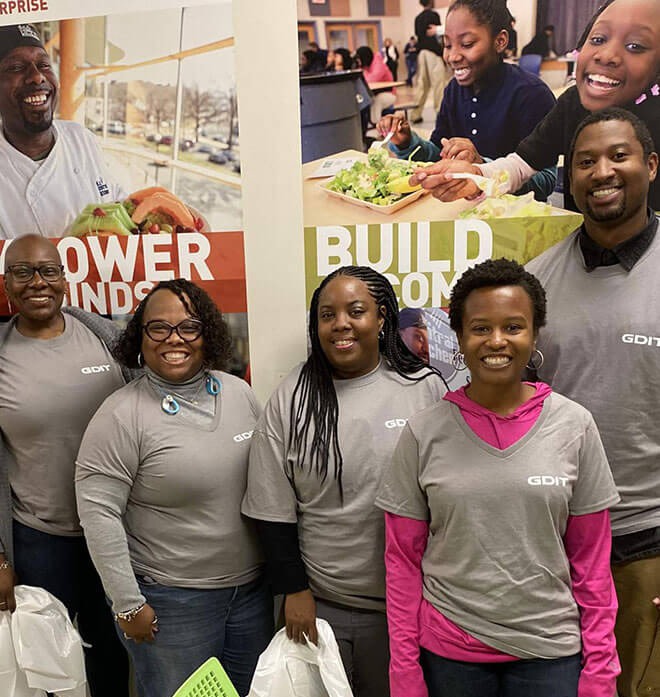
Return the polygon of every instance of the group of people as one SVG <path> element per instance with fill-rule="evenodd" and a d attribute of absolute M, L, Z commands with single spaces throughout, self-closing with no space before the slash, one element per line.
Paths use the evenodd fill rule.
<path fill-rule="evenodd" d="M 309 307 L 310 356 L 284 379 L 262 411 L 247 384 L 223 371 L 232 343 L 219 310 L 203 291 L 185 279 L 161 282 L 146 296 L 121 335 L 110 321 L 63 305 L 66 283 L 57 247 L 35 233 L 13 240 L 5 254 L 5 287 L 15 315 L 3 329 L 0 350 L 0 493 L 0 610 L 14 609 L 14 582 L 44 586 L 64 601 L 84 636 L 91 695 L 126 695 L 126 650 L 131 656 L 141 697 L 168 696 L 207 656 L 218 655 L 241 696 L 247 693 L 258 657 L 273 635 L 273 595 L 284 595 L 282 622 L 292 642 L 317 641 L 316 617 L 331 623 L 355 696 L 432 697 L 613 697 L 617 676 L 620 697 L 637 697 L 659 689 L 660 527 L 657 457 L 658 367 L 653 312 L 660 296 L 654 262 L 660 248 L 657 217 L 648 207 L 648 188 L 657 175 L 658 157 L 645 124 L 624 109 L 595 112 L 580 124 L 567 157 L 575 200 L 584 216 L 584 226 L 524 268 L 509 259 L 490 260 L 465 271 L 452 290 L 448 315 L 460 345 L 454 361 L 470 370 L 469 385 L 449 393 L 441 375 L 406 347 L 399 330 L 397 298 L 387 278 L 369 267 L 343 266 L 322 280 Z"/>
<path fill-rule="evenodd" d="M 241 696 L 247 694 L 256 663 L 274 632 L 273 595 L 284 596 L 281 622 L 292 642 L 317 641 L 316 617 L 331 623 L 355 697 L 613 697 L 638 697 L 660 691 L 660 496 L 658 479 L 660 364 L 655 310 L 660 298 L 655 262 L 660 252 L 657 214 L 657 89 L 660 31 L 656 0 L 609 0 L 588 28 L 573 91 L 549 111 L 504 161 L 513 162 L 512 189 L 551 163 L 530 154 L 544 142 L 563 154 L 571 204 L 585 216 L 581 228 L 526 266 L 498 258 L 466 270 L 452 289 L 448 315 L 459 344 L 454 363 L 471 371 L 468 386 L 452 392 L 427 361 L 428 349 L 410 352 L 399 331 L 421 328 L 410 312 L 399 325 L 398 300 L 387 278 L 367 266 L 343 266 L 321 281 L 309 307 L 309 357 L 285 378 L 262 410 L 247 384 L 225 372 L 232 340 L 219 310 L 202 289 L 183 279 L 158 283 L 146 296 L 123 331 L 110 321 L 67 305 L 63 260 L 33 219 L 26 219 L 4 253 L 4 283 L 13 316 L 0 333 L 0 611 L 13 611 L 15 583 L 41 586 L 58 596 L 79 625 L 92 697 L 127 696 L 130 653 L 140 697 L 167 697 L 211 654 L 220 659 Z M 0 104 L 4 139 L 17 163 L 40 156 L 25 133 L 38 133 L 46 161 L 68 143 L 65 132 L 51 122 L 57 83 L 37 36 L 0 30 Z M 447 16 L 444 49 L 453 67 L 457 102 L 487 100 L 492 75 L 508 81 L 499 57 L 507 43 L 497 2 L 455 0 Z M 479 160 L 468 134 L 430 143 L 441 160 L 414 178 L 443 199 L 477 193 L 445 175 Z M 402 118 L 380 124 L 397 130 L 399 155 L 414 136 Z"/>

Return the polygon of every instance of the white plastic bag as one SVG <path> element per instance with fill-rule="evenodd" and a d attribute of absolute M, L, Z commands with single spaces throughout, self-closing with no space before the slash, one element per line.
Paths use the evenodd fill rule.
<path fill-rule="evenodd" d="M 25 697 L 32 697 L 45 691 L 58 694 L 64 697 L 86 697 L 86 681 L 82 643 L 80 636 L 71 623 L 66 608 L 59 600 L 42 588 L 20 585 L 14 588 L 17 606 L 11 617 L 11 637 L 17 666 L 32 690 Z"/>
<path fill-rule="evenodd" d="M 11 616 L 9 611 L 0 611 L 0 697 L 43 697 L 46 692 L 29 688 L 24 673 L 20 670 L 16 661 L 11 632 Z"/>
<path fill-rule="evenodd" d="M 330 625 L 325 620 L 317 619 L 318 647 L 309 642 L 305 644 L 297 644 L 287 638 L 285 629 L 279 630 L 259 659 L 248 697 L 352 697 L 352 692 L 341 659 L 337 643 Z"/>

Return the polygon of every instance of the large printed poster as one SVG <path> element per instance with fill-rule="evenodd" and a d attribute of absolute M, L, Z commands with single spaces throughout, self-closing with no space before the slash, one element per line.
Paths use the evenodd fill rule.
<path fill-rule="evenodd" d="M 501 195 L 495 178 L 485 201 L 440 202 L 422 190 L 406 189 L 413 167 L 426 164 L 397 159 L 376 141 L 382 138 L 375 126 L 385 114 L 396 112 L 421 139 L 428 139 L 435 128 L 438 105 L 419 97 L 419 75 L 415 73 L 414 38 L 410 37 L 420 5 L 414 3 L 368 4 L 347 0 L 340 11 L 331 3 L 323 12 L 306 2 L 298 2 L 298 30 L 300 57 L 302 179 L 305 229 L 304 234 L 306 302 L 324 277 L 344 265 L 373 266 L 390 280 L 399 299 L 402 336 L 411 350 L 452 379 L 463 380 L 465 376 L 456 376 L 450 357 L 458 346 L 446 314 L 450 293 L 459 276 L 469 267 L 490 258 L 506 257 L 524 264 L 567 236 L 581 224 L 581 215 L 561 208 L 563 198 L 553 193 L 549 205 L 533 201 L 533 193 L 518 197 Z M 559 68 L 560 85 L 565 85 L 565 64 L 545 64 L 544 79 L 553 81 Z M 526 16 L 520 26 L 531 33 L 533 21 Z M 509 0 L 517 15 L 526 4 Z M 447 67 L 444 84 L 454 79 Z M 436 8 L 449 4 L 435 2 Z"/>
<path fill-rule="evenodd" d="M 47 158 L 33 174 L 26 175 L 6 140 L 3 144 L 3 176 L 16 184 L 0 193 L 0 237 L 4 240 L 37 231 L 56 241 L 65 265 L 68 284 L 68 303 L 117 318 L 130 314 L 155 282 L 177 277 L 189 278 L 206 289 L 224 312 L 236 344 L 233 371 L 243 375 L 248 362 L 247 310 L 243 243 L 240 163 L 241 147 L 235 79 L 232 9 L 231 1 L 199 2 L 91 2 L 44 1 L 0 3 L 0 25 L 33 26 L 43 42 L 54 69 L 55 122 L 61 147 L 69 137 L 84 139 L 84 147 L 90 150 L 89 162 L 81 155 L 71 162 L 61 148 L 57 158 Z M 4 294 L 0 295 L 0 314 L 7 316 L 9 311 Z M 24 203 L 16 200 L 21 186 L 25 187 Z M 0 263 L 4 269 L 5 240 L 0 251 Z"/>

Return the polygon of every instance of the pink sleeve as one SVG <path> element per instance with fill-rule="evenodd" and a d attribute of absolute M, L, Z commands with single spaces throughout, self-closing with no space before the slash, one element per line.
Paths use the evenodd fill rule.
<path fill-rule="evenodd" d="M 579 516 L 569 516 L 563 542 L 570 563 L 573 595 L 579 608 L 582 642 L 583 665 L 578 686 L 578 697 L 614 697 L 616 689 L 616 677 L 620 672 L 614 633 L 614 626 L 618 604 L 610 568 L 611 532 L 608 510 Z"/>
<path fill-rule="evenodd" d="M 428 539 L 428 522 L 403 517 L 385 512 L 386 603 L 391 657 L 390 662 L 390 687 L 391 697 L 429 697 L 419 660 L 419 612 L 422 599 L 422 576 L 421 563 Z"/>

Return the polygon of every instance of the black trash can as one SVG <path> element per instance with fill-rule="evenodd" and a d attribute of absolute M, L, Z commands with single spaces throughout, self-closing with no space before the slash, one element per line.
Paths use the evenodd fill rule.
<path fill-rule="evenodd" d="M 370 93 L 360 69 L 333 73 L 318 74 L 300 77 L 302 159 L 304 163 L 347 149 L 364 150 L 360 112 L 371 105 Z"/>

